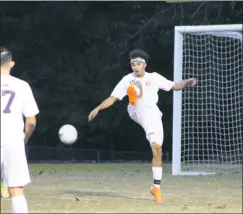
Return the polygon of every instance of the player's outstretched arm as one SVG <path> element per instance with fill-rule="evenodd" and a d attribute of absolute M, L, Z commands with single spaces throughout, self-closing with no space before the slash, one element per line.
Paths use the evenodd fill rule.
<path fill-rule="evenodd" d="M 173 86 L 172 85 L 172 89 L 176 91 L 181 90 L 189 86 L 193 86 L 196 85 L 197 81 L 195 78 L 189 78 L 191 79 L 187 79 L 180 82 L 175 82 Z"/>
<path fill-rule="evenodd" d="M 101 104 L 91 111 L 88 117 L 88 121 L 90 121 L 94 119 L 97 115 L 100 110 L 106 109 L 113 105 L 113 104 L 119 99 L 113 96 L 111 96 L 109 97 L 102 102 Z"/>
<path fill-rule="evenodd" d="M 32 117 L 26 117 L 25 128 L 25 143 L 27 143 L 30 137 L 34 131 L 36 126 L 36 117 L 34 116 L 30 116 Z"/>

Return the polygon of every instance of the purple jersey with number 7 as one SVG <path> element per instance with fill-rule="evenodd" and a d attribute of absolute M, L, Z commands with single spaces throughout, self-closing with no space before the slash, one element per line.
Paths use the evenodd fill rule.
<path fill-rule="evenodd" d="M 36 115 L 39 113 L 39 110 L 34 97 L 31 89 L 28 83 L 18 78 L 14 77 L 10 75 L 1 75 L 1 146 L 8 144 L 18 143 L 24 139 L 24 121 L 23 117 L 28 117 Z"/>

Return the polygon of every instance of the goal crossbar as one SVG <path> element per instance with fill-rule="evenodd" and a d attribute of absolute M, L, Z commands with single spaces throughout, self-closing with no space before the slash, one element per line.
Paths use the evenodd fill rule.
<path fill-rule="evenodd" d="M 200 32 L 209 32 L 226 31 L 242 31 L 242 26 L 243 24 L 228 24 L 224 25 L 206 25 L 188 26 L 175 26 L 175 32 L 187 33 Z"/>

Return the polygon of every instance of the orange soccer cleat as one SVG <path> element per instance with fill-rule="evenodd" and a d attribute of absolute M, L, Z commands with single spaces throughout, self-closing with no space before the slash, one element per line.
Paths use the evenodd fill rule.
<path fill-rule="evenodd" d="M 156 202 L 161 203 L 163 202 L 163 198 L 160 188 L 156 188 L 155 186 L 151 186 L 150 191 L 150 192 L 154 197 Z"/>
<path fill-rule="evenodd" d="M 127 90 L 127 93 L 130 104 L 135 105 L 137 101 L 138 98 L 136 89 L 135 88 L 133 85 L 130 85 Z"/>

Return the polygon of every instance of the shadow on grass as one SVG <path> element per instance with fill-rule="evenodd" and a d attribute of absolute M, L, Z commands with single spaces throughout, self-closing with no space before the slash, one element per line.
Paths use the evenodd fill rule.
<path fill-rule="evenodd" d="M 135 197 L 120 195 L 119 194 L 112 192 L 106 192 L 98 191 L 100 192 L 90 191 L 82 191 L 72 190 L 68 190 L 66 191 L 62 191 L 62 195 L 63 193 L 66 194 L 73 195 L 78 202 L 79 198 L 90 196 L 100 197 L 115 198 L 129 199 L 129 200 L 133 199 L 134 200 L 141 200 L 152 201 L 152 196 L 151 199 L 147 198 L 139 197 L 133 196 Z"/>

